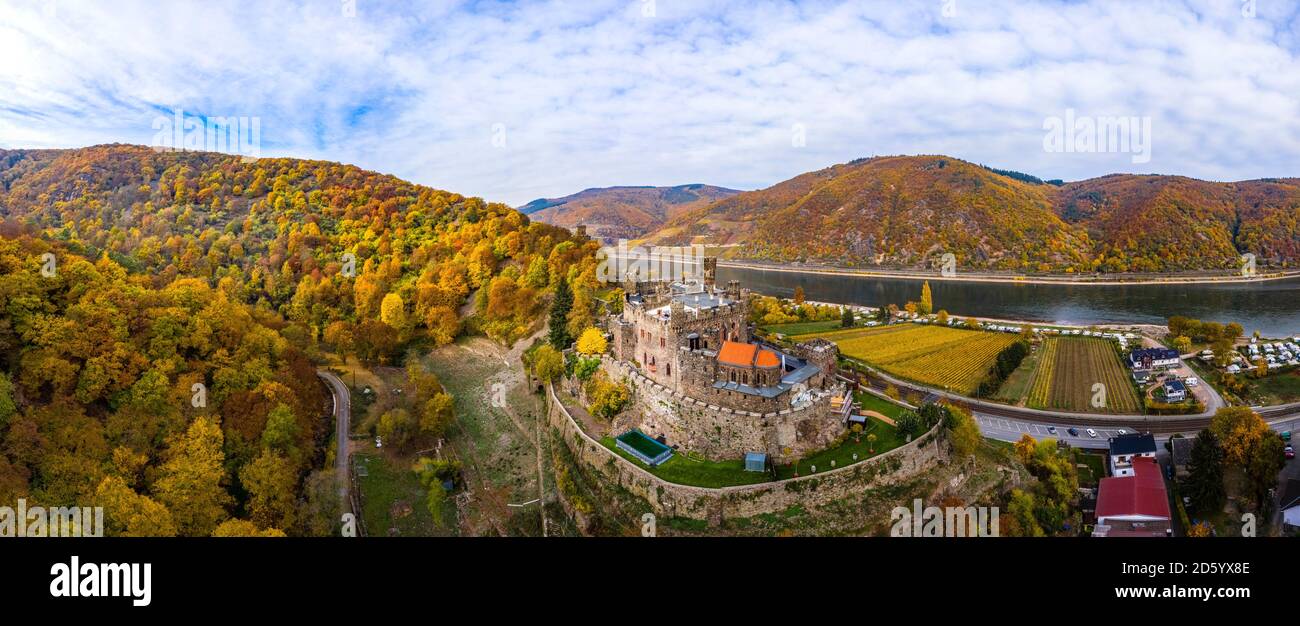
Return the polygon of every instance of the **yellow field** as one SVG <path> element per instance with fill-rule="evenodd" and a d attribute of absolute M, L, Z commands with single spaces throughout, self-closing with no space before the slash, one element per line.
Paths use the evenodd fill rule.
<path fill-rule="evenodd" d="M 939 326 L 902 324 L 877 329 L 834 331 L 816 335 L 836 342 L 844 355 L 867 362 L 890 374 L 930 386 L 947 389 L 965 395 L 973 394 L 995 362 L 997 355 L 1019 339 L 1016 335 L 965 330 Z"/>

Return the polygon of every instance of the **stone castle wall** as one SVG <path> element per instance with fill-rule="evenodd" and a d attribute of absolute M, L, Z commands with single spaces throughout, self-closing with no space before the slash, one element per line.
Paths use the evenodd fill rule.
<path fill-rule="evenodd" d="M 646 303 L 638 306 L 626 305 L 622 317 L 611 326 L 615 337 L 614 354 L 618 359 L 640 363 L 650 377 L 658 383 L 678 388 L 683 379 L 701 376 L 704 372 L 688 370 L 697 366 L 695 362 L 683 362 L 681 348 L 686 346 L 686 335 L 697 333 L 710 350 L 719 350 L 725 338 L 744 343 L 749 341 L 747 320 L 749 303 L 743 298 L 738 302 L 703 311 L 674 310 L 670 318 L 653 315 L 648 311 L 671 301 L 664 295 L 650 296 Z"/>
<path fill-rule="evenodd" d="M 599 474 L 602 479 L 619 486 L 648 503 L 656 515 L 663 517 L 681 517 L 708 521 L 715 526 L 725 517 L 737 518 L 784 511 L 795 505 L 819 506 L 857 494 L 867 489 L 907 480 L 948 459 L 948 445 L 939 434 L 940 424 L 912 442 L 878 456 L 845 467 L 780 481 L 715 489 L 681 485 L 665 481 L 618 455 L 587 435 L 558 400 L 553 387 L 548 386 L 548 420 L 579 463 Z"/>
<path fill-rule="evenodd" d="M 636 428 L 653 437 L 664 435 L 670 443 L 713 460 L 736 459 L 750 452 L 764 452 L 776 462 L 785 463 L 828 446 L 846 430 L 846 424 L 831 409 L 831 398 L 848 392 L 841 386 L 828 390 L 810 389 L 803 403 L 765 412 L 730 408 L 743 397 L 694 397 L 674 390 L 647 378 L 628 363 L 605 358 L 600 365 L 613 380 L 626 382 L 632 390 L 632 402 L 615 420 L 613 426 L 617 433 Z M 714 394 L 744 395 L 736 392 L 710 390 Z"/>

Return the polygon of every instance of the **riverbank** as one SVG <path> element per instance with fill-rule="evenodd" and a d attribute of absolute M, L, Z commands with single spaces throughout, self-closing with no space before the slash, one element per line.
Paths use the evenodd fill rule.
<path fill-rule="evenodd" d="M 1123 275 L 1109 274 L 1077 275 L 1046 275 L 1000 274 L 973 272 L 958 272 L 952 275 L 931 272 L 900 270 L 870 270 L 812 265 L 794 265 L 719 259 L 718 267 L 760 271 L 908 280 L 1016 284 L 1111 286 L 1172 285 L 1238 284 L 1260 283 L 1300 277 L 1300 270 L 1262 273 L 1249 277 L 1232 274 L 1213 275 L 1203 274 L 1179 274 L 1159 275 L 1145 274 Z"/>

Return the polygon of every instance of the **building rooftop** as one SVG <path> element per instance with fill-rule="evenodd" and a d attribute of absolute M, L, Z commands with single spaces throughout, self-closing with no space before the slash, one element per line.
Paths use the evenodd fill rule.
<path fill-rule="evenodd" d="M 781 366 L 781 358 L 773 351 L 760 348 L 757 344 L 725 341 L 718 353 L 717 360 L 721 363 L 729 365 L 745 367 L 773 368 Z"/>
<path fill-rule="evenodd" d="M 756 387 L 739 383 L 726 381 L 717 381 L 712 384 L 714 389 L 729 391 L 750 395 L 758 396 L 771 399 L 778 397 L 790 389 L 791 385 L 783 383 L 774 386 L 762 387 Z"/>
<path fill-rule="evenodd" d="M 1286 510 L 1300 505 L 1300 479 L 1293 478 L 1288 480 L 1281 494 L 1279 501 L 1279 510 Z"/>
<path fill-rule="evenodd" d="M 1132 433 L 1109 438 L 1109 450 L 1111 455 L 1125 455 L 1149 453 L 1155 453 L 1157 449 L 1153 435 L 1149 433 L 1144 434 Z"/>
<path fill-rule="evenodd" d="M 1177 351 L 1165 348 L 1146 348 L 1135 350 L 1131 353 L 1130 357 L 1133 362 L 1141 361 L 1144 357 L 1149 357 L 1155 360 L 1179 359 L 1180 355 Z"/>
<path fill-rule="evenodd" d="M 1135 474 L 1131 476 L 1102 478 L 1100 482 L 1096 516 L 1100 520 L 1104 518 L 1126 518 L 1132 520 L 1170 520 L 1170 510 L 1164 482 L 1155 458 L 1139 457 L 1133 462 Z"/>

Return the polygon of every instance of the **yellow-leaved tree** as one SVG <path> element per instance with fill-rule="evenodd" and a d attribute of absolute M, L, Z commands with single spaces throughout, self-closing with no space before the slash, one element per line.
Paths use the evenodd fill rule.
<path fill-rule="evenodd" d="M 607 347 L 607 342 L 602 332 L 598 329 L 594 327 L 590 327 L 582 332 L 577 342 L 576 347 L 578 352 L 587 355 L 596 355 L 603 354 Z"/>
<path fill-rule="evenodd" d="M 386 324 L 400 333 L 406 333 L 409 329 L 409 324 L 408 317 L 406 313 L 404 301 L 400 295 L 394 292 L 389 292 L 382 300 L 380 311 L 380 319 Z"/>
<path fill-rule="evenodd" d="M 1217 437 L 1224 452 L 1225 461 L 1229 464 L 1243 467 L 1248 464 L 1252 451 L 1265 436 L 1271 435 L 1271 430 L 1261 417 L 1248 407 L 1227 407 L 1219 410 L 1211 421 L 1210 429 Z"/>
<path fill-rule="evenodd" d="M 185 536 L 208 536 L 227 516 L 227 507 L 232 500 L 221 483 L 225 477 L 223 448 L 224 436 L 216 421 L 202 416 L 193 422 L 185 433 L 176 435 L 170 440 L 165 461 L 161 468 L 160 477 L 152 488 L 156 497 L 171 512 L 177 531 Z"/>

